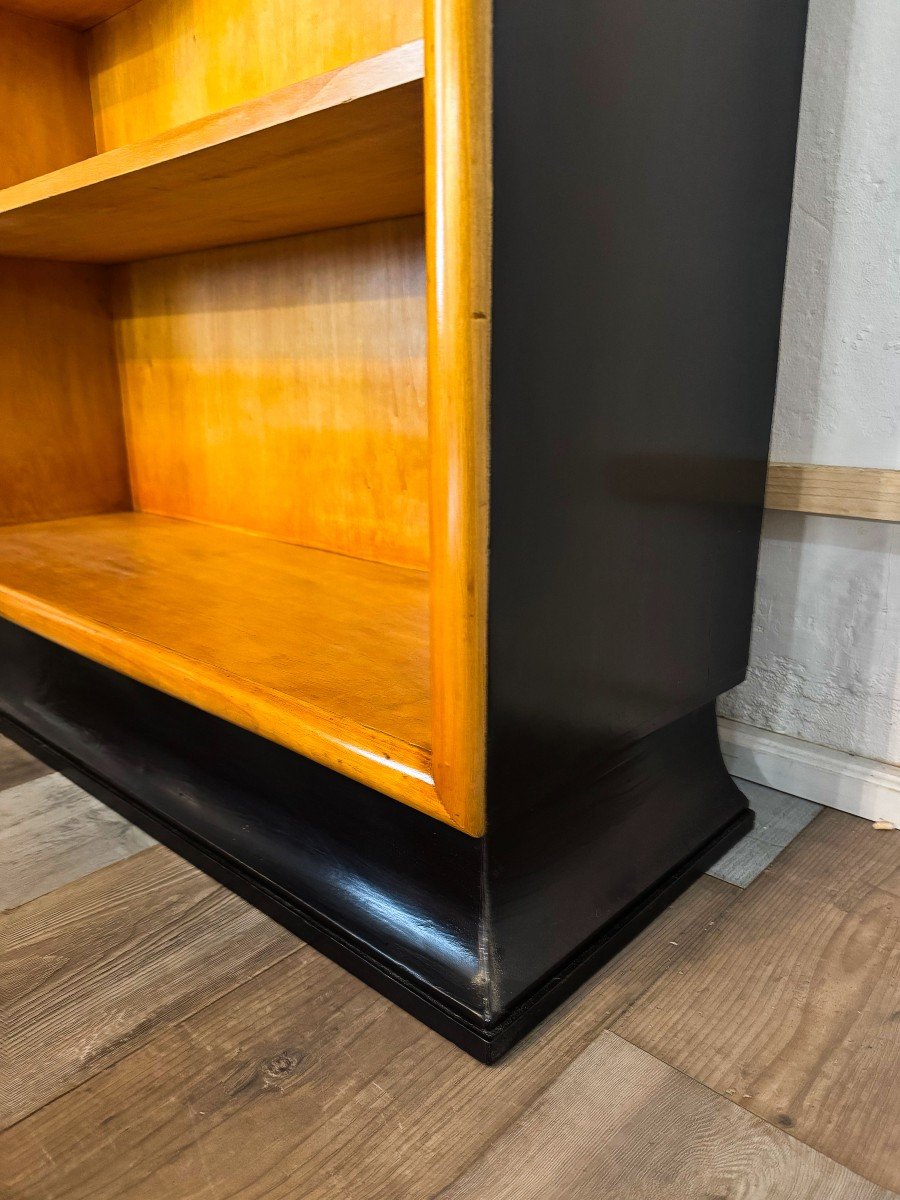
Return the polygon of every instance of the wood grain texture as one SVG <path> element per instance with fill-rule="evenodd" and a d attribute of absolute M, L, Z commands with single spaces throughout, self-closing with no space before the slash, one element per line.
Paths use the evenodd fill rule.
<path fill-rule="evenodd" d="M 85 47 L 81 38 L 71 30 L 15 14 L 0 8 L 0 111 L 3 115 L 3 128 L 0 137 L 0 190 L 83 159 L 96 153 Z"/>
<path fill-rule="evenodd" d="M 155 847 L 19 908 L 0 920 L 4 950 L 0 1001 L 4 1014 L 4 1043 L 13 1067 L 0 1084 L 0 1125 L 12 1124 L 136 1050 L 166 1029 L 296 950 L 301 943 L 273 922 L 162 847 Z M 45 852 L 41 841 L 34 842 L 34 854 Z"/>
<path fill-rule="evenodd" d="M 387 51 L 423 37 L 422 0 L 391 0 L 390 4 L 374 5 L 362 0 L 265 0 L 191 0 L 147 0 L 97 27 L 88 35 L 92 91 L 98 148 L 103 151 L 143 141 L 165 131 Z"/>
<path fill-rule="evenodd" d="M 4 7 L 21 14 L 41 20 L 70 26 L 74 29 L 87 29 L 135 4 L 139 0 L 4 0 Z"/>
<path fill-rule="evenodd" d="M 51 773 L 50 768 L 33 757 L 7 738 L 0 736 L 0 791 L 25 783 Z"/>
<path fill-rule="evenodd" d="M 0 910 L 11 909 L 152 845 L 152 839 L 60 775 L 50 773 L 0 792 Z"/>
<path fill-rule="evenodd" d="M 428 436 L 423 225 L 418 217 L 284 240 L 188 255 L 118 268 L 116 328 L 135 506 L 143 511 L 228 525 L 358 557 L 424 568 L 428 565 Z"/>
<path fill-rule="evenodd" d="M 900 834 L 874 831 L 867 823 L 834 811 L 825 811 L 786 849 L 707 938 L 693 948 L 680 971 L 655 988 L 614 1027 L 617 1033 L 876 1183 L 897 1189 L 900 1182 L 900 1019 Z"/>
<path fill-rule="evenodd" d="M 890 1200 L 892 1195 L 734 1105 L 609 1032 L 603 1032 L 531 1106 L 515 1125 L 457 1182 L 440 1193 L 441 1200 L 602 1200 L 706 1200 L 734 1196 L 749 1200 Z"/>
<path fill-rule="evenodd" d="M 279 1198 L 370 1200 L 374 1197 L 430 1197 L 453 1180 L 623 1008 L 634 1002 L 660 972 L 676 970 L 685 950 L 740 892 L 708 878 L 689 891 L 515 1052 L 489 1071 L 327 961 L 304 949 L 25 1120 L 0 1139 L 0 1159 L 5 1165 L 9 1199 L 169 1200 Z M 102 1129 L 102 1136 L 84 1137 L 85 1129 Z"/>
<path fill-rule="evenodd" d="M 422 133 L 422 45 L 418 42 L 215 114 L 134 145 L 118 148 L 0 192 L 0 255 L 96 262 L 119 262 L 214 246 L 227 245 L 423 212 L 424 200 Z"/>
<path fill-rule="evenodd" d="M 886 521 L 900 521 L 900 470 L 877 469 L 773 462 L 769 464 L 765 500 L 768 509 Z"/>
<path fill-rule="evenodd" d="M 107 282 L 101 267 L 6 260 L 0 266 L 0 524 L 130 508 L 130 499 L 120 395 L 115 361 Z"/>
<path fill-rule="evenodd" d="M 491 120 L 491 4 L 484 0 L 436 0 L 427 6 L 426 167 L 427 210 L 430 215 L 428 246 L 428 363 L 431 452 L 432 646 L 434 779 L 443 804 L 470 833 L 480 834 L 484 827 L 486 712 L 488 432 L 491 308 Z"/>
<path fill-rule="evenodd" d="M 399 799 L 441 816 L 429 779 L 428 581 L 426 573 L 358 560 L 213 527 L 136 513 L 0 528 L 0 614 L 47 638 L 282 744 Z"/>

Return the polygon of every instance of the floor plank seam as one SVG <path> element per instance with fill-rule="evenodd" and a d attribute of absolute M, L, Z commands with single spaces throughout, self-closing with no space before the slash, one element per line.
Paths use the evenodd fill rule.
<path fill-rule="evenodd" d="M 699 1085 L 712 1095 L 724 1101 L 783 1135 L 812 1150 L 834 1164 L 847 1170 L 876 1187 L 884 1187 L 885 1185 L 873 1179 L 855 1167 L 797 1135 L 792 1129 L 769 1119 L 749 1106 L 718 1090 L 662 1057 L 657 1053 L 648 1050 L 643 1046 L 617 1032 L 611 1025 L 604 1031 L 679 1074 L 684 1078 Z"/>

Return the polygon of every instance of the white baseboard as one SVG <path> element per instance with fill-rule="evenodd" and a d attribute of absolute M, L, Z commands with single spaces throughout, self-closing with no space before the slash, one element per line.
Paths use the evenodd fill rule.
<path fill-rule="evenodd" d="M 719 718 L 719 731 L 723 754 L 729 770 L 734 776 L 872 820 L 889 821 L 900 827 L 900 768 L 724 718 Z"/>

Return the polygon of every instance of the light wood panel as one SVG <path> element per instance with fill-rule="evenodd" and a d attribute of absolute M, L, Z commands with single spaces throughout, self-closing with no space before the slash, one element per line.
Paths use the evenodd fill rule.
<path fill-rule="evenodd" d="M 440 1193 L 440 1200 L 541 1200 L 551 1197 L 580 1200 L 626 1197 L 630 1200 L 708 1200 L 712 1197 L 740 1196 L 744 1200 L 891 1200 L 892 1195 L 741 1109 L 611 1033 L 605 1032 L 540 1096 L 518 1122 L 454 1184 Z"/>
<path fill-rule="evenodd" d="M 487 0 L 436 0 L 428 5 L 426 102 L 428 249 L 429 404 L 431 425 L 432 665 L 434 717 L 434 779 L 445 808 L 472 834 L 484 829 L 485 718 L 487 597 L 488 431 L 491 297 L 491 126 L 492 114 L 491 35 L 492 6 Z"/>
<path fill-rule="evenodd" d="M 100 267 L 0 259 L 0 524 L 130 508 L 124 435 L 106 279 Z"/>
<path fill-rule="evenodd" d="M 875 831 L 864 821 L 829 810 L 822 813 L 745 893 L 710 936 L 693 948 L 680 972 L 655 988 L 615 1026 L 615 1032 L 881 1185 L 900 1189 L 900 1041 L 900 833 Z"/>
<path fill-rule="evenodd" d="M 0 111 L 4 119 L 0 135 L 0 188 L 5 188 L 93 155 L 96 151 L 85 46 L 81 38 L 71 30 L 8 12 L 0 7 Z"/>
<path fill-rule="evenodd" d="M 133 146 L 113 150 L 0 193 L 0 255 L 99 262 L 118 262 L 423 212 L 424 199 L 422 133 L 422 45 L 416 42 L 329 74 L 297 84 Z"/>
<path fill-rule="evenodd" d="M 364 0 L 214 0 L 147 0 L 95 28 L 89 35 L 92 85 L 98 149 L 105 150 L 138 142 L 170 129 L 423 37 L 422 0 L 394 0 L 380 5 Z"/>
<path fill-rule="evenodd" d="M 162 847 L 155 847 L 21 907 L 0 920 L 0 938 L 4 947 L 0 997 L 4 1018 L 4 1043 L 14 1066 L 0 1093 L 0 1126 L 12 1124 L 136 1050 L 163 1031 L 303 946 L 292 935 Z M 40 855 L 43 845 L 35 838 L 31 854 Z"/>
<path fill-rule="evenodd" d="M 51 769 L 33 757 L 7 738 L 0 736 L 0 790 L 10 788 L 51 773 Z"/>
<path fill-rule="evenodd" d="M 697 884 L 514 1053 L 488 1070 L 307 947 L 176 1026 L 0 1136 L 9 1200 L 123 1200 L 242 1200 L 295 1197 L 350 1200 L 433 1197 L 515 1119 L 616 1014 L 633 1002 L 662 971 L 676 971 L 689 946 L 740 892 L 708 878 Z M 89 1007 L 68 1010 L 74 1023 L 65 1046 L 96 1030 L 100 999 L 89 1000 L 89 979 L 102 991 L 107 959 L 99 956 L 76 984 Z M 35 1043 L 44 1020 L 55 1024 L 52 1008 L 34 1004 Z M 168 992 L 172 970 L 160 951 L 160 988 Z M 180 971 L 202 988 L 201 972 L 183 960 Z M 71 972 L 86 941 L 78 934 Z M 133 1010 L 126 999 L 126 1032 Z M 112 994 L 121 994 L 116 972 Z"/>
<path fill-rule="evenodd" d="M 86 29 L 135 4 L 139 0 L 4 0 L 4 7 L 26 16 L 70 26 L 76 29 Z"/>
<path fill-rule="evenodd" d="M 0 792 L 0 909 L 4 910 L 24 903 L 151 845 L 152 839 L 60 775 L 50 774 Z M 0 1003 L 5 1015 L 8 1009 Z"/>
<path fill-rule="evenodd" d="M 420 217 L 287 240 L 159 260 L 120 268 L 116 324 L 135 501 L 139 509 L 239 527 L 360 557 L 422 567 L 428 564 L 428 421 L 425 378 L 425 296 L 423 231 Z"/>
<path fill-rule="evenodd" d="M 136 513 L 0 528 L 0 614 L 73 650 L 300 752 L 338 771 L 445 819 L 429 777 L 428 581 L 426 573 L 372 563 L 217 528 Z"/>
<path fill-rule="evenodd" d="M 768 509 L 888 521 L 900 521 L 900 470 L 895 470 L 784 463 L 769 463 L 765 502 Z"/>

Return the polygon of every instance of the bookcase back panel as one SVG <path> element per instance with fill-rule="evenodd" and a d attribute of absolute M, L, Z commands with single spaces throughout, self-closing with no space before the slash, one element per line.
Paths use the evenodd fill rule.
<path fill-rule="evenodd" d="M 95 147 L 86 48 L 80 35 L 71 29 L 18 15 L 0 8 L 0 112 L 4 117 L 0 137 L 0 189 L 39 176 L 95 154 Z"/>
<path fill-rule="evenodd" d="M 118 382 L 116 375 L 106 279 L 103 268 L 88 265 L 0 259 L 0 525 L 128 509 L 130 501 Z"/>
<path fill-rule="evenodd" d="M 173 127 L 421 37 L 423 29 L 423 0 L 326 0 L 144 0 L 88 32 L 97 144 L 101 151 L 138 141 Z"/>
<path fill-rule="evenodd" d="M 422 217 L 413 217 L 286 239 L 175 256 L 116 268 L 116 331 L 135 503 L 138 510 L 231 526 L 368 559 L 424 567 L 428 560 L 428 496 L 424 254 Z"/>

